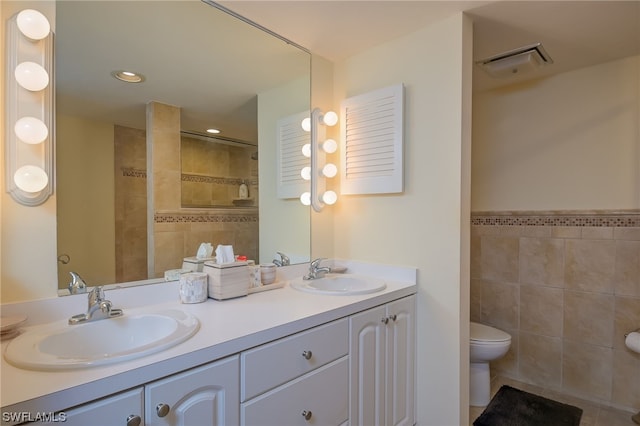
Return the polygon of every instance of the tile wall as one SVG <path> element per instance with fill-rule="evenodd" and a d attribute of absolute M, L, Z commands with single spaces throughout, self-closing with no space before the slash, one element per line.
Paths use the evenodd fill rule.
<path fill-rule="evenodd" d="M 632 352 L 624 344 L 624 334 L 640 327 L 640 210 L 617 212 L 480 212 L 472 214 L 471 271 L 471 319 L 503 329 L 512 335 L 512 345 L 508 354 L 492 365 L 492 371 L 503 376 L 622 408 L 640 410 L 640 355 Z"/>

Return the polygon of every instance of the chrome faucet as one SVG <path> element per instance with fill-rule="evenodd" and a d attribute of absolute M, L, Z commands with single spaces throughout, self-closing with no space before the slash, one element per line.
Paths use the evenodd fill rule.
<path fill-rule="evenodd" d="M 112 303 L 108 300 L 105 299 L 104 292 L 101 286 L 95 286 L 88 295 L 88 308 L 86 313 L 74 315 L 68 321 L 69 325 L 71 325 L 121 316 L 123 313 L 122 309 L 112 308 Z"/>
<path fill-rule="evenodd" d="M 285 266 L 289 266 L 290 264 L 290 258 L 282 252 L 278 252 L 276 253 L 280 256 L 280 260 L 275 259 L 273 262 L 276 266 L 280 267 Z"/>
<path fill-rule="evenodd" d="M 305 280 L 311 280 L 323 277 L 326 273 L 331 273 L 331 268 L 326 266 L 322 267 L 320 263 L 327 258 L 317 258 L 310 263 L 309 269 L 309 273 L 302 278 Z"/>
<path fill-rule="evenodd" d="M 87 288 L 86 283 L 78 273 L 71 271 L 70 273 L 71 277 L 71 281 L 68 285 L 68 289 L 71 294 L 85 293 Z"/>

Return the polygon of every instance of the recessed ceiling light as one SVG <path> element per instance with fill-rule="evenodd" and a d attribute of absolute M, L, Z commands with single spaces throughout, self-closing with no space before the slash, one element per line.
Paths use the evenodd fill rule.
<path fill-rule="evenodd" d="M 213 128 L 209 128 L 211 129 L 207 129 L 206 132 L 212 134 L 219 134 L 220 132 L 220 130 Z"/>
<path fill-rule="evenodd" d="M 133 72 L 121 70 L 119 71 L 114 71 L 110 74 L 117 79 L 129 83 L 139 83 L 144 81 L 145 77 L 141 74 Z"/>

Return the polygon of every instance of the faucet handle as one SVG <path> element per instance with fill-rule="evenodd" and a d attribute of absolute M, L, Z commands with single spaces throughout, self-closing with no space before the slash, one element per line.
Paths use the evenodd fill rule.
<path fill-rule="evenodd" d="M 89 294 L 88 302 L 89 306 L 90 307 L 103 301 L 105 297 L 104 292 L 102 286 L 97 286 L 93 288 Z"/>
<path fill-rule="evenodd" d="M 280 256 L 281 259 L 280 260 L 281 266 L 286 266 L 290 265 L 290 259 L 287 255 L 283 253 L 278 251 L 279 252 L 275 252 Z"/>
<path fill-rule="evenodd" d="M 72 294 L 85 293 L 87 287 L 85 282 L 79 274 L 70 270 L 71 280 L 68 286 L 69 292 Z"/>
<path fill-rule="evenodd" d="M 326 258 L 318 258 L 314 260 L 310 263 L 310 269 L 314 269 L 318 268 L 320 264 L 322 261 L 328 259 Z"/>

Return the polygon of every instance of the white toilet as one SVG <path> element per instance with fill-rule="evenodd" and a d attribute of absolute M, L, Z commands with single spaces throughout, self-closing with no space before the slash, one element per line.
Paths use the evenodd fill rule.
<path fill-rule="evenodd" d="M 471 322 L 470 327 L 470 405 L 481 407 L 488 405 L 490 398 L 490 371 L 489 362 L 500 358 L 506 354 L 511 344 L 511 336 L 507 333 L 501 330 L 482 324 Z"/>

